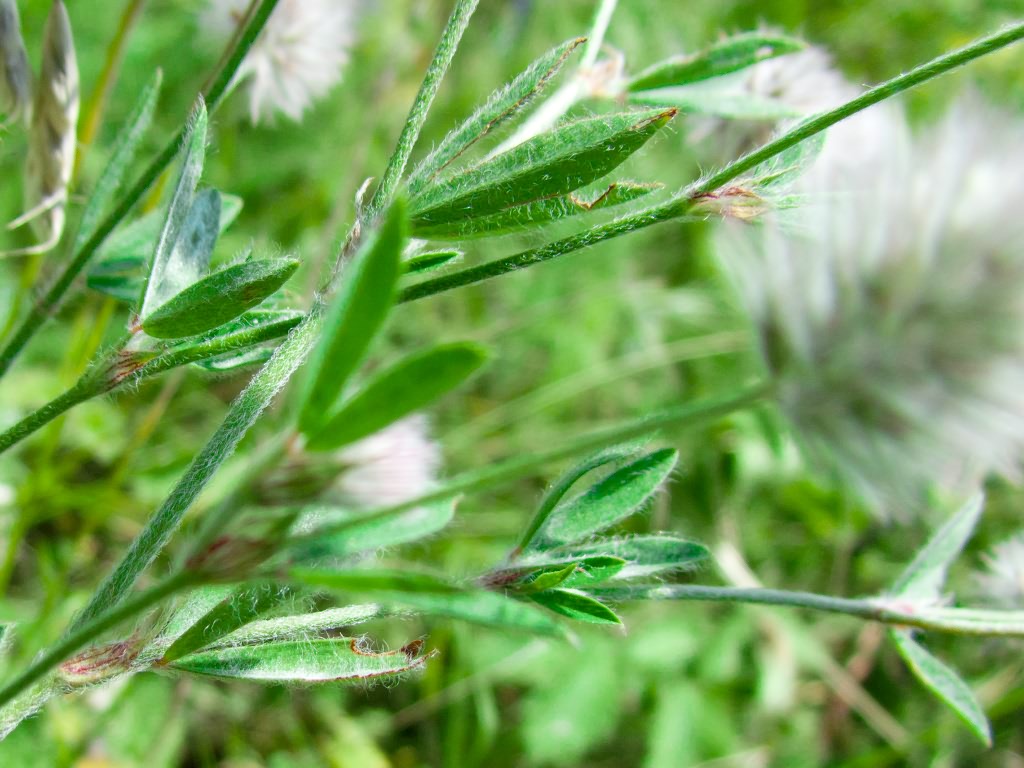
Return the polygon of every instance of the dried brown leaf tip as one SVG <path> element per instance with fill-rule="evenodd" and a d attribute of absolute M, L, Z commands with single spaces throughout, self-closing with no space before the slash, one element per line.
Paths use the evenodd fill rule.
<path fill-rule="evenodd" d="M 59 242 L 64 226 L 67 194 L 74 164 L 79 106 L 79 76 L 70 21 L 63 1 L 54 0 L 44 31 L 42 62 L 33 105 L 25 179 L 25 213 L 9 225 L 11 229 L 30 222 L 41 243 L 21 252 L 25 253 L 49 251 Z"/>
<path fill-rule="evenodd" d="M 19 15 L 14 0 L 0 0 L 0 112 L 6 113 L 8 121 L 14 121 L 27 115 L 31 92 L 31 77 L 23 38 L 21 33 Z"/>

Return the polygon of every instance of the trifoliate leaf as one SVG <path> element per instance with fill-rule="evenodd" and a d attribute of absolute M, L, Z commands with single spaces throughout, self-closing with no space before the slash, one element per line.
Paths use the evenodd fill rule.
<path fill-rule="evenodd" d="M 676 114 L 674 109 L 659 109 L 584 118 L 534 138 L 425 190 L 409 202 L 413 229 L 438 226 L 450 222 L 493 215 L 510 208 L 547 198 L 565 195 L 608 174 L 642 146 Z"/>

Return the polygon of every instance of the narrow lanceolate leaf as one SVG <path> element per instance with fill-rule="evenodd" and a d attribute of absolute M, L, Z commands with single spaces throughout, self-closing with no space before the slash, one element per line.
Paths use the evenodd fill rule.
<path fill-rule="evenodd" d="M 404 261 L 402 265 L 406 274 L 415 274 L 428 272 L 459 261 L 463 255 L 462 251 L 454 249 L 431 251 L 418 254 Z"/>
<path fill-rule="evenodd" d="M 101 218 L 120 186 L 128 169 L 135 158 L 138 148 L 151 124 L 162 81 L 162 75 L 159 69 L 144 89 L 133 111 L 125 122 L 124 127 L 115 142 L 112 156 L 97 182 L 85 206 L 76 236 L 73 250 L 77 252 L 92 237 Z"/>
<path fill-rule="evenodd" d="M 628 97 L 629 103 L 640 106 L 651 106 L 672 107 L 686 114 L 706 115 L 734 120 L 769 121 L 798 117 L 801 113 L 780 100 L 759 96 L 735 89 L 714 87 L 709 83 L 705 88 L 701 85 L 630 93 Z"/>
<path fill-rule="evenodd" d="M 670 571 L 695 568 L 711 557 L 708 548 L 694 541 L 669 535 L 639 535 L 627 537 L 608 538 L 593 542 L 568 546 L 554 552 L 564 552 L 564 557 L 577 558 L 602 554 L 622 559 L 627 563 L 615 576 L 616 580 L 647 577 Z"/>
<path fill-rule="evenodd" d="M 153 311 L 142 323 L 143 331 L 156 338 L 181 338 L 201 334 L 230 321 L 260 303 L 284 284 L 300 265 L 296 259 L 265 259 L 246 262 L 228 267 L 212 274 L 189 287 Z"/>
<path fill-rule="evenodd" d="M 307 639 L 333 632 L 389 615 L 389 611 L 376 604 L 365 604 L 326 609 L 321 611 L 254 621 L 211 644 L 210 648 L 229 647 L 260 644 L 272 641 L 289 639 L 294 640 Z"/>
<path fill-rule="evenodd" d="M 333 450 L 372 434 L 398 420 L 429 405 L 461 384 L 481 367 L 487 359 L 486 351 L 476 344 L 454 343 L 439 346 L 408 357 L 377 375 L 359 392 L 340 407 L 319 430 L 310 435 L 307 447 L 312 450 Z"/>
<path fill-rule="evenodd" d="M 776 155 L 764 163 L 754 168 L 739 184 L 761 189 L 784 186 L 793 181 L 805 172 L 815 161 L 823 148 L 826 134 L 820 133 Z"/>
<path fill-rule="evenodd" d="M 152 255 L 161 231 L 162 217 L 160 212 L 154 211 L 139 218 L 115 231 L 102 246 L 94 263 L 87 272 L 87 285 L 92 289 L 126 302 L 136 302 L 144 286 L 146 264 Z M 220 193 L 221 209 L 219 220 L 220 235 L 235 221 L 242 208 L 242 200 L 238 196 Z M 196 280 L 202 273 L 196 273 Z"/>
<path fill-rule="evenodd" d="M 208 118 L 205 104 L 200 96 L 190 118 L 190 129 L 185 139 L 182 166 L 155 249 L 139 313 L 142 319 L 177 293 L 176 289 L 169 287 L 175 283 L 173 274 L 168 274 L 173 251 L 191 210 L 196 188 L 202 173 L 205 158 Z"/>
<path fill-rule="evenodd" d="M 508 84 L 491 94 L 486 103 L 461 125 L 446 136 L 439 146 L 411 173 L 408 184 L 411 195 L 415 195 L 427 184 L 434 179 L 470 147 L 498 126 L 522 110 L 545 86 L 556 74 L 573 51 L 585 41 L 582 37 L 563 43 L 540 57 Z"/>
<path fill-rule="evenodd" d="M 261 365 L 270 359 L 273 353 L 273 348 L 268 346 L 251 348 L 212 357 L 193 363 L 194 366 L 202 370 L 217 374 L 231 373 L 239 370 Z"/>
<path fill-rule="evenodd" d="M 325 417 L 338 400 L 348 380 L 362 361 L 373 340 L 382 327 L 394 302 L 396 285 L 401 272 L 401 255 L 405 243 L 407 225 L 404 203 L 399 199 L 391 207 L 378 231 L 370 236 L 342 276 L 340 287 L 326 314 L 321 338 L 309 360 L 309 381 L 299 418 L 299 428 L 306 433 L 321 426 Z"/>
<path fill-rule="evenodd" d="M 806 45 L 798 39 L 780 35 L 773 35 L 755 32 L 737 35 L 721 41 L 696 54 L 672 58 L 654 65 L 633 78 L 626 87 L 630 92 L 685 85 L 738 71 L 764 60 L 802 50 Z"/>
<path fill-rule="evenodd" d="M 292 593 L 287 589 L 274 584 L 261 584 L 241 589 L 224 600 L 201 618 L 181 635 L 175 641 L 165 652 L 161 660 L 162 664 L 169 663 L 208 646 L 252 621 L 262 614 L 281 604 Z"/>
<path fill-rule="evenodd" d="M 449 524 L 454 515 L 455 505 L 453 501 L 447 500 L 385 516 L 360 517 L 347 510 L 311 509 L 301 515 L 294 529 L 301 538 L 290 550 L 292 559 L 298 561 L 322 557 L 342 558 L 361 553 L 421 540 L 440 531 Z"/>
<path fill-rule="evenodd" d="M 601 624 L 621 624 L 621 619 L 608 606 L 580 591 L 568 589 L 554 589 L 529 596 L 531 600 L 554 612 L 578 621 Z"/>
<path fill-rule="evenodd" d="M 972 534 L 981 514 L 983 506 L 983 496 L 979 494 L 973 497 L 936 532 L 895 583 L 890 591 L 891 596 L 914 603 L 934 603 L 940 597 L 948 569 L 960 553 Z"/>
<path fill-rule="evenodd" d="M 572 194 L 534 201 L 486 216 L 452 220 L 439 223 L 414 226 L 413 235 L 420 238 L 440 240 L 455 240 L 495 236 L 547 224 L 564 219 L 606 209 L 633 201 L 661 188 L 661 184 L 639 184 L 631 182 L 617 182 L 609 185 L 606 189 L 590 199 Z"/>
<path fill-rule="evenodd" d="M 355 682 L 389 679 L 423 667 L 428 657 L 422 654 L 422 641 L 415 641 L 397 651 L 375 652 L 365 647 L 359 639 L 340 638 L 281 642 L 225 648 L 193 654 L 180 659 L 169 665 L 172 669 L 209 676 L 241 679 L 269 683 L 308 684 L 330 682 Z"/>
<path fill-rule="evenodd" d="M 893 630 L 889 633 L 903 659 L 917 678 L 937 697 L 950 707 L 981 741 L 987 746 L 991 746 L 992 740 L 990 725 L 982 708 L 968 685 L 957 673 L 931 654 L 913 639 L 909 631 Z"/>
<path fill-rule="evenodd" d="M 545 548 L 579 541 L 612 525 L 639 509 L 653 495 L 672 472 L 678 459 L 678 452 L 672 449 L 662 449 L 649 454 L 624 466 L 593 486 L 586 492 L 557 506 L 538 533 L 532 548 Z"/>
<path fill-rule="evenodd" d="M 526 549 L 531 543 L 556 507 L 573 486 L 584 476 L 594 470 L 629 457 L 639 455 L 635 448 L 630 446 L 613 446 L 588 457 L 565 473 L 544 496 L 536 512 L 521 539 L 518 550 Z"/>
<path fill-rule="evenodd" d="M 291 571 L 292 579 L 311 586 L 338 590 L 348 593 L 372 593 L 379 602 L 412 610 L 423 615 L 452 618 L 487 626 L 515 629 L 550 636 L 565 636 L 565 629 L 557 621 L 539 609 L 496 593 L 477 589 L 467 589 L 426 574 L 407 572 L 383 571 L 379 569 L 339 571 L 297 568 Z"/>
<path fill-rule="evenodd" d="M 585 118 L 536 137 L 425 190 L 410 202 L 410 215 L 415 229 L 471 217 L 490 216 L 506 209 L 543 199 L 565 195 L 608 174 L 642 146 L 677 113 L 674 109 L 657 109 Z"/>

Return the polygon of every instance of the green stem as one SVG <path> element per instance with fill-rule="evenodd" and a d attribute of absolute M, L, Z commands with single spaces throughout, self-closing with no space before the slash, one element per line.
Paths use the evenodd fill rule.
<path fill-rule="evenodd" d="M 220 466 L 234 451 L 240 441 L 307 356 L 319 334 L 322 314 L 318 304 L 275 351 L 273 355 L 232 403 L 224 420 L 209 441 L 195 458 L 162 505 L 147 523 L 122 560 L 94 594 L 89 603 L 72 625 L 72 631 L 85 625 L 121 601 L 144 571 L 158 555 L 179 525 L 182 518 Z"/>
<path fill-rule="evenodd" d="M 438 90 L 455 54 L 462 36 L 480 0 L 458 0 L 452 12 L 400 135 L 394 152 L 390 158 L 383 177 L 368 207 L 367 221 L 372 222 L 390 203 L 394 196 Z"/>
<path fill-rule="evenodd" d="M 713 191 L 774 156 L 852 115 L 893 96 L 1024 38 L 1024 21 L 1006 27 L 1001 31 L 979 39 L 961 48 L 945 54 L 874 87 L 839 107 L 802 122 L 786 133 L 758 149 L 742 157 L 718 171 L 698 181 L 686 191 L 691 198 L 706 194 Z"/>
<path fill-rule="evenodd" d="M 902 75 L 892 78 L 837 108 L 801 123 L 783 135 L 697 182 L 666 202 L 547 245 L 424 281 L 406 288 L 399 297 L 402 302 L 415 300 L 503 275 L 642 229 L 653 224 L 685 217 L 690 211 L 695 200 L 740 176 L 747 171 L 846 118 L 892 96 L 923 83 L 953 69 L 1024 38 L 1024 22 L 1011 26 L 1000 32 L 980 39 L 960 49 L 943 55 Z"/>
<path fill-rule="evenodd" d="M 133 208 L 174 159 L 185 134 L 183 127 L 151 162 L 134 184 L 119 201 L 115 208 L 99 225 L 94 233 L 73 256 L 52 284 L 33 305 L 0 353 L 0 376 L 4 375 L 28 342 L 54 311 L 79 274 L 107 238 Z M 234 49 L 205 95 L 209 112 L 213 113 L 221 103 L 242 62 L 280 0 L 263 0 L 236 42 Z"/>
<path fill-rule="evenodd" d="M 198 581 L 192 573 L 181 572 L 124 602 L 118 607 L 93 616 L 90 620 L 80 623 L 76 629 L 65 636 L 61 641 L 0 689 L 0 707 L 5 705 L 72 655 L 108 630 L 137 615 L 184 588 L 195 585 Z"/>
<path fill-rule="evenodd" d="M 1024 627 L 1009 625 L 1002 627 L 989 624 L 983 625 L 935 614 L 927 610 L 919 613 L 911 608 L 898 607 L 883 600 L 867 598 L 841 598 L 805 592 L 762 588 L 750 588 L 679 584 L 630 587 L 598 588 L 590 590 L 595 596 L 612 600 L 634 600 L 643 599 L 742 603 L 791 607 L 844 615 L 900 627 L 909 627 L 948 634 L 978 636 L 1024 636 Z"/>
<path fill-rule="evenodd" d="M 560 256 L 663 222 L 679 218 L 685 215 L 691 204 L 687 198 L 674 198 L 665 203 L 607 223 L 548 244 L 469 268 L 453 272 L 409 286 L 400 293 L 398 301 L 402 303 L 416 300 L 493 278 L 551 260 Z"/>
<path fill-rule="evenodd" d="M 0 434 L 0 455 L 74 406 L 103 393 L 103 389 L 87 374 L 68 390 Z"/>
<path fill-rule="evenodd" d="M 733 412 L 755 405 L 765 399 L 772 392 L 769 385 L 759 384 L 728 397 L 671 407 L 647 416 L 617 424 L 576 438 L 552 449 L 517 457 L 456 476 L 436 490 L 400 504 L 372 511 L 347 521 L 321 528 L 294 541 L 301 545 L 324 536 L 342 531 L 352 525 L 362 524 L 368 520 L 393 516 L 410 509 L 521 479 L 554 462 L 580 454 L 600 449 L 641 437 L 668 426 L 682 426 L 690 429 L 705 425 Z"/>

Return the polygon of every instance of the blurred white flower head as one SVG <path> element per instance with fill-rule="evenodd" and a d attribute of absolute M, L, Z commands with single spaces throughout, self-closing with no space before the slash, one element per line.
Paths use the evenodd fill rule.
<path fill-rule="evenodd" d="M 985 598 L 1006 608 L 1024 608 L 1024 530 L 1016 535 L 996 545 L 984 559 L 987 571 L 975 574 L 975 579 L 980 591 Z"/>
<path fill-rule="evenodd" d="M 440 447 L 428 435 L 427 418 L 417 415 L 399 421 L 372 435 L 335 453 L 335 460 L 344 466 L 334 487 L 345 501 L 363 507 L 382 507 L 403 503 L 427 493 L 432 487 L 441 464 Z"/>
<path fill-rule="evenodd" d="M 973 488 L 989 472 L 1017 478 L 1024 447 L 1024 226 L 1018 201 L 1024 192 L 1024 175 L 1006 170 L 1024 167 L 1024 124 L 971 98 L 962 100 L 942 122 L 910 145 L 903 120 L 896 111 L 879 112 L 855 131 L 829 136 L 824 153 L 799 186 L 811 202 L 794 212 L 781 212 L 757 228 L 733 224 L 724 229 L 720 253 L 756 326 L 763 357 L 777 385 L 779 402 L 811 454 L 824 458 L 881 514 L 918 505 L 925 490 L 935 487 L 961 492 Z"/>
<path fill-rule="evenodd" d="M 298 122 L 306 110 L 340 81 L 356 32 L 357 0 L 280 0 L 261 35 L 250 51 L 238 73 L 238 78 L 247 88 L 250 116 L 254 123 L 272 119 L 278 111 Z M 250 5 L 249 0 L 210 0 L 200 19 L 201 28 L 224 41 L 236 32 Z"/>

